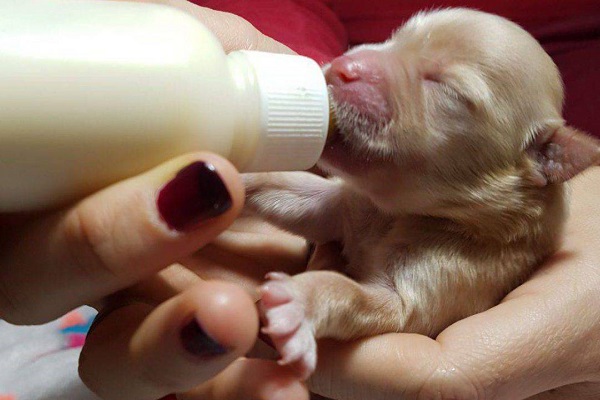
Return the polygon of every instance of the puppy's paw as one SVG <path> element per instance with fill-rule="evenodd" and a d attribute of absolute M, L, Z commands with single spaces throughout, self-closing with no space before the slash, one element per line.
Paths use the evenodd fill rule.
<path fill-rule="evenodd" d="M 292 278 L 285 273 L 271 273 L 267 275 L 268 281 L 259 289 L 262 296 L 259 305 L 260 311 L 265 325 L 262 332 L 268 335 L 281 356 L 279 365 L 289 365 L 296 370 L 302 379 L 306 379 L 314 372 L 316 365 L 316 343 L 311 323 L 306 316 L 305 301 L 300 290 L 296 286 Z"/>

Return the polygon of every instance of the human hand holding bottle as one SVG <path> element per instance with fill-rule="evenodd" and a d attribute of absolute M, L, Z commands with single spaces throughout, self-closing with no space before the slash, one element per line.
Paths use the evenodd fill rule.
<path fill-rule="evenodd" d="M 208 243 L 232 223 L 243 205 L 243 189 L 238 173 L 232 165 L 221 157 L 207 153 L 192 153 L 169 161 L 147 172 L 110 186 L 74 204 L 52 211 L 0 215 L 0 240 L 2 263 L 0 270 L 0 317 L 16 324 L 26 324 L 46 322 L 82 304 L 92 304 L 101 309 L 114 307 L 115 293 L 152 276 L 162 269 L 187 256 Z M 252 298 L 237 286 L 218 282 L 200 282 L 150 316 L 147 304 L 143 302 L 124 308 L 125 315 L 120 326 L 109 334 L 115 343 L 135 332 L 144 320 L 142 332 L 156 335 L 137 342 L 142 350 L 155 339 L 165 345 L 145 354 L 148 358 L 139 358 L 140 353 L 126 354 L 121 363 L 94 365 L 92 375 L 87 375 L 88 382 L 94 382 L 96 371 L 100 377 L 104 367 L 117 373 L 112 376 L 120 382 L 101 381 L 92 386 L 104 396 L 111 397 L 111 390 L 125 382 L 134 395 L 112 392 L 118 398 L 152 398 L 197 385 L 213 376 L 250 348 L 256 337 L 258 320 Z M 288 48 L 263 36 L 248 23 L 234 16 L 192 6 L 184 1 L 167 2 L 191 11 L 216 32 L 227 50 L 248 48 L 292 54 Z M 169 319 L 169 307 L 188 307 L 185 313 L 176 313 Z M 97 339 L 105 325 L 100 322 L 95 333 Z M 151 375 L 152 368 L 159 365 L 161 374 Z M 197 359 L 214 352 L 215 358 Z M 210 336 L 220 343 L 210 346 Z M 119 352 L 108 353 L 115 361 Z M 184 336 L 187 341 L 185 347 L 180 347 Z"/>

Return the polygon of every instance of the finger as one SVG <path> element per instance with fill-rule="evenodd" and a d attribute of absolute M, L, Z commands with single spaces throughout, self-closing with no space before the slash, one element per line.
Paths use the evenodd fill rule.
<path fill-rule="evenodd" d="M 238 360 L 214 379 L 198 388 L 178 397 L 179 400 L 309 400 L 308 391 L 304 384 L 297 379 L 295 373 L 288 368 L 280 366 L 274 361 L 242 358 Z"/>
<path fill-rule="evenodd" d="M 263 34 L 245 19 L 239 16 L 229 13 L 214 10 L 204 7 L 198 6 L 186 0 L 135 0 L 139 2 L 154 3 L 167 5 L 178 8 L 191 14 L 197 18 L 210 30 L 216 35 L 226 52 L 237 50 L 254 50 L 277 53 L 292 54 L 296 54 L 290 48 Z"/>
<path fill-rule="evenodd" d="M 336 342 L 328 340 L 320 341 L 318 345 L 318 363 L 316 372 L 309 380 L 310 390 L 327 398 L 334 398 L 338 400 L 360 400 L 365 399 L 374 400 L 446 398 L 475 398 L 456 396 L 458 397 L 428 396 L 421 392 L 429 384 L 429 380 L 444 364 L 441 346 L 434 340 L 421 335 L 401 334 L 388 334 L 352 342 Z"/>
<path fill-rule="evenodd" d="M 258 328 L 258 319 L 254 303 L 244 290 L 232 284 L 214 281 L 198 284 L 159 306 L 153 311 L 150 306 L 137 304 L 121 308 L 104 317 L 89 335 L 80 360 L 80 373 L 85 383 L 104 399 L 154 400 L 174 392 L 182 392 L 193 388 L 215 376 L 227 366 L 250 349 L 255 341 Z"/>
<path fill-rule="evenodd" d="M 596 382 L 589 382 L 587 383 L 583 383 L 565 386 L 549 391 L 540 394 L 532 397 L 526 400 L 596 400 L 600 398 L 600 384 Z"/>
<path fill-rule="evenodd" d="M 0 317 L 15 323 L 43 322 L 83 303 L 93 301 L 127 286 L 171 264 L 209 242 L 232 223 L 243 205 L 244 191 L 238 172 L 227 160 L 212 154 L 200 153 L 179 157 L 137 177 L 121 182 L 91 196 L 64 212 L 58 213 L 30 225 L 18 235 L 19 240 L 4 249 L 0 263 L 0 282 L 11 283 L 0 287 Z"/>
<path fill-rule="evenodd" d="M 278 229 L 271 225 L 255 218 L 241 217 L 221 235 L 200 251 L 181 261 L 186 267 L 205 279 L 218 279 L 236 282 L 258 296 L 257 287 L 262 284 L 267 273 L 275 270 L 284 271 L 291 275 L 305 270 L 307 258 L 307 244 L 305 239 L 299 237 Z"/>
<path fill-rule="evenodd" d="M 156 305 L 166 301 L 203 281 L 199 276 L 182 265 L 178 264 L 173 264 L 148 278 L 138 282 L 138 283 L 103 299 L 98 308 L 109 307 L 113 304 L 123 304 L 132 301 L 132 300 Z"/>

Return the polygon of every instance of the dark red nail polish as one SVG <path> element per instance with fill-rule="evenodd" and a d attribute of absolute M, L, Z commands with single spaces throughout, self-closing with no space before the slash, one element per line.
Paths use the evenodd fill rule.
<path fill-rule="evenodd" d="M 261 340 L 267 345 L 272 348 L 275 349 L 277 349 L 276 348 L 272 340 L 268 335 L 261 332 L 259 332 L 258 337 Z"/>
<path fill-rule="evenodd" d="M 175 178 L 165 185 L 158 195 L 157 204 L 160 215 L 171 228 L 181 231 L 191 229 L 201 222 L 224 213 L 232 207 L 232 200 L 229 192 L 212 164 L 201 162 L 195 162 L 178 172 Z"/>
<path fill-rule="evenodd" d="M 208 336 L 195 319 L 185 325 L 181 332 L 181 341 L 184 348 L 187 352 L 197 357 L 217 356 L 226 353 L 227 349 Z"/>

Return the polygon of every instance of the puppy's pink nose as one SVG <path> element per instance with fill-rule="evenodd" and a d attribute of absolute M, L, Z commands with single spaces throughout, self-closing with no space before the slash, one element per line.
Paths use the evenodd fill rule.
<path fill-rule="evenodd" d="M 324 72 L 329 89 L 333 99 L 338 105 L 343 104 L 351 105 L 353 109 L 363 115 L 368 116 L 374 121 L 389 121 L 392 117 L 392 111 L 388 99 L 393 97 L 390 92 L 390 86 L 385 82 L 386 75 L 384 65 L 386 58 L 385 54 L 380 51 L 368 50 L 360 50 L 334 59 Z"/>
<path fill-rule="evenodd" d="M 361 79 L 360 70 L 361 72 L 362 67 L 358 61 L 348 56 L 341 56 L 333 60 L 325 76 L 328 83 L 336 85 L 348 83 L 357 81 Z"/>

